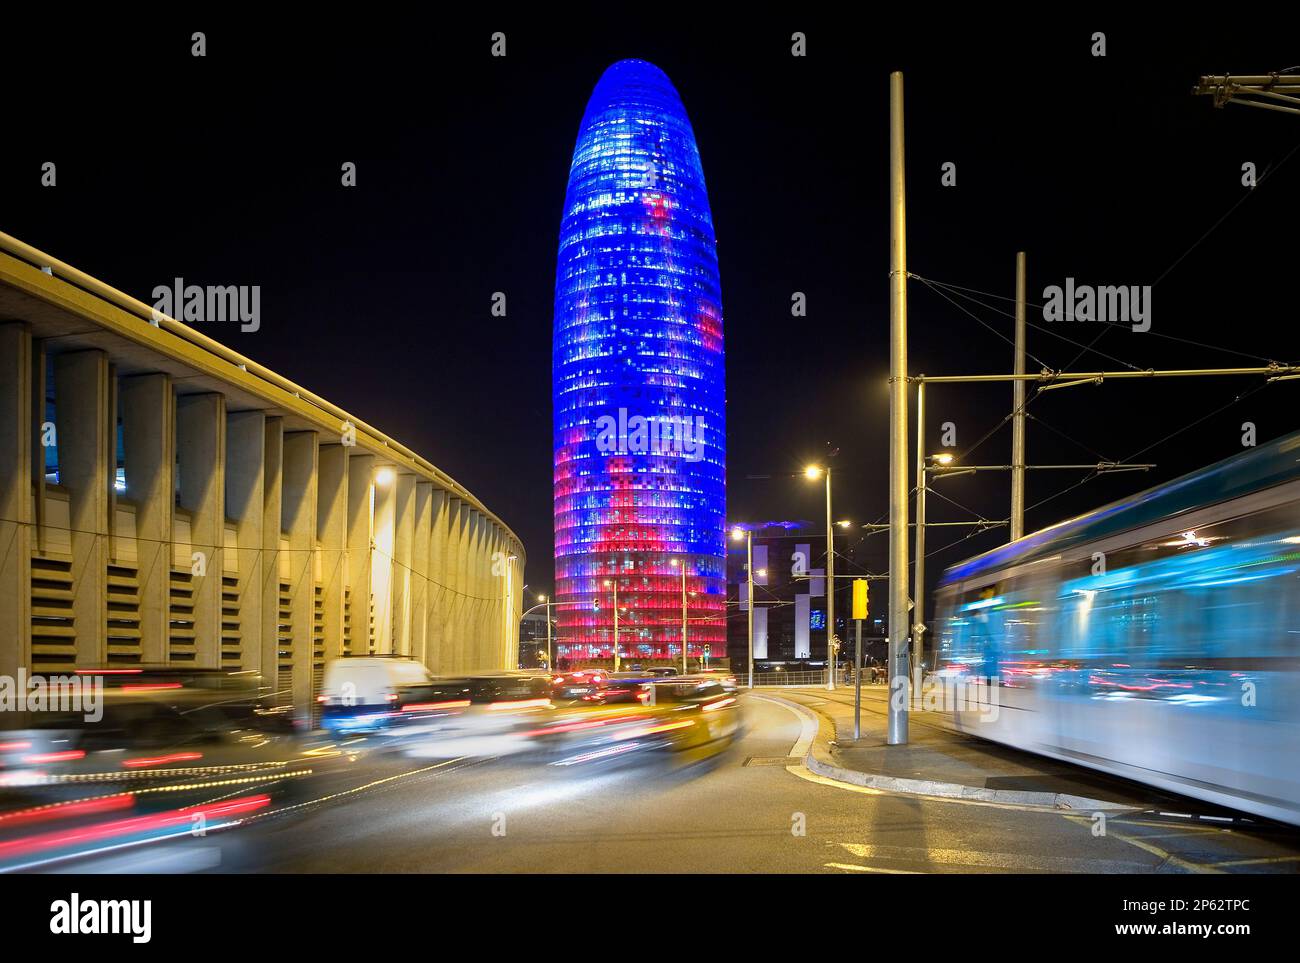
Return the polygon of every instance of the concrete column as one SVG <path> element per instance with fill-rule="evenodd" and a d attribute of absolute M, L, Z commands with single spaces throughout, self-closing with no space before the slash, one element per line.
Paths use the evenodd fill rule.
<path fill-rule="evenodd" d="M 312 631 L 314 618 L 315 580 L 314 550 L 317 527 L 318 483 L 318 434 L 314 431 L 298 431 L 284 433 L 282 513 L 282 527 L 288 538 L 290 598 L 293 629 L 292 697 L 295 717 L 303 725 L 309 724 L 313 705 L 313 644 Z"/>
<path fill-rule="evenodd" d="M 31 485 L 34 457 L 44 456 L 37 436 L 32 435 L 32 341 L 29 326 L 18 323 L 0 324 L 0 675 L 15 677 L 18 667 L 31 668 L 31 561 L 34 529 L 33 504 Z"/>
<path fill-rule="evenodd" d="M 512 664 L 517 665 L 519 660 L 519 627 L 526 604 L 523 589 L 526 574 L 524 564 L 524 556 L 522 546 L 516 544 L 508 537 L 511 552 L 519 556 L 516 562 L 516 572 L 513 596 L 511 602 L 511 630 L 510 641 L 512 657 Z M 549 617 L 551 613 L 547 610 L 543 610 Z"/>
<path fill-rule="evenodd" d="M 513 575 L 512 563 L 501 545 L 498 526 L 490 520 L 485 518 L 487 541 L 486 553 L 490 576 L 488 595 L 489 601 L 485 603 L 485 642 L 493 663 L 507 669 L 514 668 L 506 660 L 507 655 L 505 643 L 505 593 Z"/>
<path fill-rule="evenodd" d="M 477 668 L 477 642 L 474 620 L 478 595 L 475 577 L 477 571 L 475 511 L 468 505 L 463 505 L 461 515 L 461 541 L 457 562 L 459 573 L 458 587 L 460 611 L 458 635 L 456 642 L 457 657 L 462 669 Z"/>
<path fill-rule="evenodd" d="M 350 592 L 350 617 L 352 649 L 353 655 L 367 655 L 373 650 L 370 629 L 371 571 L 372 559 L 371 502 L 375 463 L 375 456 L 352 454 L 348 460 L 347 501 L 347 582 Z"/>
<path fill-rule="evenodd" d="M 484 517 L 478 510 L 472 510 L 470 517 L 470 550 L 467 554 L 468 572 L 467 593 L 470 597 L 470 623 L 467 643 L 471 648 L 469 663 L 473 669 L 492 668 L 492 662 L 487 657 L 485 633 L 486 598 L 490 595 L 491 571 L 486 549 Z"/>
<path fill-rule="evenodd" d="M 485 583 L 484 622 L 483 634 L 487 668 L 514 668 L 505 664 L 503 643 L 504 611 L 502 602 L 505 586 L 510 576 L 508 559 L 505 553 L 501 553 L 497 537 L 496 524 L 485 516 L 483 520 L 484 536 L 484 562 L 488 576 Z"/>
<path fill-rule="evenodd" d="M 177 449 L 179 480 L 178 506 L 191 514 L 193 617 L 195 633 L 195 667 L 221 668 L 222 581 L 225 529 L 225 471 L 226 419 L 224 395 L 216 393 L 179 396 L 176 403 Z"/>
<path fill-rule="evenodd" d="M 282 417 L 267 417 L 266 422 L 263 461 L 263 510 L 261 566 L 261 598 L 262 614 L 261 653 L 259 664 L 263 685 L 276 694 L 276 703 L 283 704 L 291 694 L 279 692 L 278 680 L 279 666 L 279 574 L 280 538 L 282 530 L 284 435 Z"/>
<path fill-rule="evenodd" d="M 513 599 L 522 589 L 523 571 L 518 558 L 510 559 L 510 555 L 517 555 L 501 527 L 494 526 L 498 548 L 509 567 L 509 576 L 501 587 L 500 611 L 497 617 L 501 632 L 503 656 L 506 668 L 513 669 L 518 667 L 517 643 L 518 639 L 518 621 L 513 617 L 514 610 Z"/>
<path fill-rule="evenodd" d="M 31 478 L 33 496 L 32 517 L 35 528 L 32 541 L 34 551 L 43 554 L 46 550 L 46 460 L 45 433 L 47 382 L 47 359 L 43 340 L 33 338 L 31 342 L 30 410 Z"/>
<path fill-rule="evenodd" d="M 226 514 L 236 525 L 237 559 L 240 587 L 238 614 L 241 644 L 240 667 L 265 674 L 263 634 L 265 630 L 264 605 L 274 606 L 274 599 L 264 600 L 265 465 L 267 450 L 267 418 L 261 410 L 228 414 L 226 448 Z"/>
<path fill-rule="evenodd" d="M 431 528 L 431 502 L 432 482 L 418 481 L 415 487 L 415 510 L 413 556 L 411 638 L 412 653 L 428 667 L 428 602 L 430 595 L 429 568 Z"/>
<path fill-rule="evenodd" d="M 394 564 L 397 491 L 397 478 L 393 475 L 383 483 L 376 482 L 374 489 L 372 535 L 374 547 L 371 566 L 371 582 L 373 599 L 376 653 L 393 654 L 394 624 L 393 613 L 394 581 L 398 573 Z"/>
<path fill-rule="evenodd" d="M 57 432 L 60 484 L 70 492 L 69 520 L 74 591 L 73 612 L 76 635 L 76 661 L 79 666 L 94 667 L 107 663 L 106 635 L 110 492 L 113 484 L 114 432 L 110 432 L 110 375 L 107 355 L 103 351 L 91 350 L 59 354 L 54 363 Z"/>
<path fill-rule="evenodd" d="M 445 674 L 447 661 L 444 650 L 444 622 L 450 594 L 447 588 L 446 562 L 448 551 L 449 527 L 448 513 L 450 500 L 444 490 L 431 491 L 430 504 L 431 526 L 428 571 L 427 623 L 428 627 L 426 644 L 427 664 L 434 674 Z"/>
<path fill-rule="evenodd" d="M 176 401 L 170 376 L 162 372 L 121 378 L 120 387 L 126 496 L 136 506 L 137 561 L 142 663 L 163 664 L 169 655 L 170 597 L 176 452 Z"/>
<path fill-rule="evenodd" d="M 116 563 L 115 537 L 117 522 L 117 494 L 116 479 L 119 405 L 116 366 L 110 361 L 108 371 L 108 385 L 107 408 L 108 420 L 107 429 L 109 441 L 108 483 L 108 554 L 110 564 Z"/>
<path fill-rule="evenodd" d="M 449 523 L 445 572 L 446 585 L 442 648 L 445 665 L 444 672 L 454 674 L 463 670 L 464 636 L 462 621 L 464 614 L 464 600 L 463 596 L 465 531 L 468 509 L 460 498 L 450 497 L 448 501 Z"/>
<path fill-rule="evenodd" d="M 347 575 L 348 447 L 333 444 L 320 446 L 317 523 L 317 539 L 322 558 L 323 634 L 325 659 L 337 657 L 343 654 L 344 591 Z"/>
<path fill-rule="evenodd" d="M 415 520 L 415 495 L 416 479 L 414 475 L 402 474 L 397 478 L 394 520 L 393 611 L 393 623 L 394 651 L 403 655 L 411 654 L 413 603 L 413 571 Z"/>

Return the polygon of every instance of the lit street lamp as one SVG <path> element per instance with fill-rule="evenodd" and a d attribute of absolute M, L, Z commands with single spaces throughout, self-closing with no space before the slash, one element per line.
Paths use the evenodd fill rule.
<path fill-rule="evenodd" d="M 551 613 L 551 605 L 553 604 L 545 594 L 539 594 L 538 603 L 521 613 L 521 621 L 526 617 L 539 608 L 545 607 L 547 622 L 547 654 L 546 659 L 548 671 L 553 671 L 552 638 Z"/>
<path fill-rule="evenodd" d="M 619 645 L 619 613 L 617 593 L 617 581 L 608 579 L 603 583 L 608 587 L 612 587 L 613 593 L 613 672 L 620 672 Z"/>
<path fill-rule="evenodd" d="M 827 550 L 826 573 L 827 612 L 827 639 L 828 653 L 827 688 L 833 690 L 835 686 L 834 679 L 836 664 L 834 593 L 834 528 L 832 512 L 831 481 L 831 470 L 817 465 L 809 465 L 805 470 L 805 476 L 811 481 L 825 475 Z"/>
<path fill-rule="evenodd" d="M 553 671 L 552 638 L 551 613 L 550 610 L 551 603 L 547 595 L 543 594 L 538 597 L 540 603 L 545 603 L 546 609 L 547 635 L 547 667 L 548 671 Z"/>
<path fill-rule="evenodd" d="M 673 567 L 681 569 L 681 594 L 682 616 L 682 667 L 683 675 L 688 674 L 688 619 L 686 573 L 686 565 L 675 558 L 670 563 Z"/>
<path fill-rule="evenodd" d="M 748 686 L 752 691 L 754 684 L 754 646 L 753 623 L 754 602 L 753 583 L 752 550 L 752 532 L 736 526 L 732 531 L 732 540 L 739 541 L 743 538 L 746 544 L 746 566 L 748 594 L 748 630 Z"/>

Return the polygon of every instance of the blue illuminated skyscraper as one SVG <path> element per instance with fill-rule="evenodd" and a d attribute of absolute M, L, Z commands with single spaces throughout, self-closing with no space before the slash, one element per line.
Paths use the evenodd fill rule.
<path fill-rule="evenodd" d="M 574 151 L 563 211 L 556 278 L 553 356 L 555 563 L 559 657 L 573 661 L 612 657 L 614 584 L 618 589 L 620 653 L 630 659 L 680 659 L 682 627 L 682 566 L 686 566 L 690 656 L 725 657 L 725 386 L 721 296 L 713 226 L 698 149 L 681 99 L 664 72 L 646 61 L 624 60 L 606 69 L 587 105 Z"/>

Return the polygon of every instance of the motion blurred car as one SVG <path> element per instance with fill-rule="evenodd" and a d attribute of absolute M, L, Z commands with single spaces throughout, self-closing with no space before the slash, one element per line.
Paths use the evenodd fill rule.
<path fill-rule="evenodd" d="M 736 697 L 728 693 L 715 679 L 676 679 L 650 683 L 649 699 L 629 703 L 589 704 L 556 712 L 552 718 L 526 733 L 552 765 L 565 766 L 669 753 L 689 762 L 707 758 L 727 749 L 739 731 L 739 709 Z"/>
<path fill-rule="evenodd" d="M 427 698 L 427 693 L 419 692 L 419 687 L 431 685 L 434 677 L 418 659 L 400 656 L 335 657 L 326 663 L 320 693 L 317 698 L 321 713 L 321 727 L 334 734 L 382 731 L 403 720 L 401 708 L 403 703 Z"/>
<path fill-rule="evenodd" d="M 558 673 L 552 679 L 553 697 L 557 699 L 580 699 L 594 691 L 598 685 L 611 674 L 600 669 L 580 669 L 569 672 Z"/>
<path fill-rule="evenodd" d="M 593 690 L 582 697 L 582 701 L 604 705 L 624 703 L 644 703 L 650 700 L 656 680 L 654 676 L 631 673 L 620 673 L 614 677 L 604 679 L 595 686 Z"/>
<path fill-rule="evenodd" d="M 728 670 L 716 669 L 704 669 L 690 674 L 687 678 L 699 678 L 716 680 L 728 693 L 735 693 L 739 687 L 738 677 Z"/>
<path fill-rule="evenodd" d="M 8 715 L 0 735 L 0 870 L 42 867 L 116 849 L 184 837 L 200 824 L 206 832 L 226 828 L 295 797 L 314 774 L 336 765 L 338 753 L 322 758 L 285 724 L 283 712 L 268 711 L 256 676 L 237 673 L 119 669 L 103 675 L 94 700 Z"/>
<path fill-rule="evenodd" d="M 451 678 L 436 678 L 423 685 L 403 687 L 396 713 L 402 717 L 400 728 L 395 730 L 407 755 L 437 758 L 478 755 L 504 755 L 522 750 L 525 740 L 520 733 L 537 725 L 539 718 L 553 713 L 552 684 L 547 675 L 522 672 L 503 672 Z"/>

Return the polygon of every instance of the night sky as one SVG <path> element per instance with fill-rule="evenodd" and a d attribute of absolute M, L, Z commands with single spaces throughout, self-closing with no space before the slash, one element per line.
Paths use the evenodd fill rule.
<path fill-rule="evenodd" d="M 11 23 L 5 43 L 9 92 L 0 162 L 0 228 L 147 302 L 155 284 L 261 284 L 263 327 L 254 334 L 207 326 L 206 332 L 376 425 L 445 469 L 500 515 L 525 541 L 530 586 L 551 589 L 550 345 L 557 236 L 570 157 L 585 103 L 604 67 L 621 57 L 644 57 L 667 71 L 695 126 L 717 231 L 728 360 L 730 519 L 821 519 L 821 487 L 787 475 L 835 450 L 837 515 L 871 523 L 887 512 L 888 224 L 888 72 L 903 69 L 907 91 L 909 270 L 925 278 L 1010 298 L 1016 249 L 1028 251 L 1030 304 L 1052 283 L 1154 285 L 1151 333 L 1108 329 L 1092 353 L 1031 327 L 1029 352 L 1051 368 L 1196 367 L 1300 361 L 1295 292 L 1300 202 L 1300 117 L 1235 106 L 1220 110 L 1190 92 L 1200 73 L 1260 73 L 1294 66 L 1300 54 L 1279 31 L 1217 22 L 1155 30 L 1100 15 L 1015 32 L 998 17 L 960 22 L 916 6 L 905 19 L 856 24 L 797 17 L 765 24 L 688 23 L 689 8 L 631 7 L 636 23 L 576 7 L 546 23 L 505 14 L 436 31 L 422 23 L 339 14 L 338 24 L 249 28 L 194 15 L 138 24 Z M 1029 511 L 1031 530 L 1242 450 L 1241 422 L 1254 421 L 1261 441 L 1295 430 L 1299 383 L 1224 378 L 1084 386 L 1049 392 L 1030 403 L 1029 460 L 1036 464 L 1134 458 L 1159 464 L 1152 473 L 1097 477 Z M 1011 345 L 917 280 L 910 285 L 911 371 L 933 374 L 1010 371 Z M 1010 412 L 1011 386 L 931 388 L 929 447 L 938 448 L 940 422 L 955 422 L 961 455 Z M 987 518 L 1007 517 L 1008 477 L 1002 473 L 950 480 L 943 492 Z M 1083 478 L 1086 473 L 1036 472 L 1028 480 L 1031 507 Z M 887 536 L 845 540 L 857 564 L 883 571 Z M 966 459 L 985 464 L 1009 460 L 1010 429 L 1004 425 Z M 1009 302 L 979 295 L 992 308 L 960 302 L 1009 339 Z M 990 532 L 933 557 L 931 572 L 999 543 Z M 1085 345 L 1103 330 L 1096 324 L 1047 324 L 1033 307 L 1029 320 Z M 933 498 L 931 521 L 970 517 Z M 1243 162 L 1253 162 L 1263 180 L 1252 192 L 1241 184 Z M 207 31 L 207 57 L 190 56 L 191 31 Z M 808 57 L 790 56 L 792 31 L 807 32 Z M 57 163 L 57 188 L 40 187 L 41 162 Z M 340 186 L 342 162 L 358 164 L 358 187 Z M 808 317 L 791 318 L 791 294 L 807 294 Z M 507 57 L 490 57 L 491 35 L 506 32 Z M 1107 57 L 1090 56 L 1093 31 L 1106 32 Z M 957 164 L 957 186 L 940 186 L 940 165 Z M 507 317 L 490 314 L 495 291 L 507 294 Z M 960 536 L 937 529 L 932 547 Z"/>

